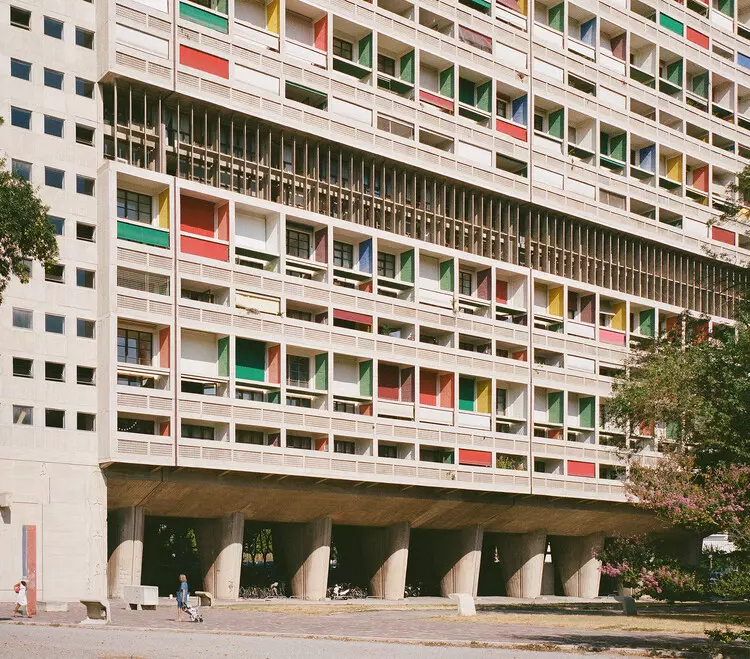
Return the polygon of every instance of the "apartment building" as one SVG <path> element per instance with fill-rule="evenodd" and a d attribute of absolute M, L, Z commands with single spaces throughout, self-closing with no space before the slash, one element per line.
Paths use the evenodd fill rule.
<path fill-rule="evenodd" d="M 565 595 L 596 595 L 600 579 L 592 553 L 606 535 L 657 528 L 655 521 L 627 504 L 623 482 L 630 462 L 651 464 L 680 430 L 647 425 L 619 429 L 601 411 L 629 349 L 680 327 L 683 308 L 703 319 L 690 339 L 727 320 L 747 243 L 736 226 L 719 220 L 731 199 L 729 186 L 750 156 L 750 4 L 725 0 L 565 0 L 559 4 L 522 0 L 65 0 L 3 0 L 0 12 L 4 127 L 0 131 L 8 166 L 38 185 L 60 239 L 60 264 L 10 287 L 0 311 L 4 348 L 0 356 L 0 548 L 10 559 L 0 569 L 0 598 L 9 599 L 15 575 L 33 574 L 38 597 L 48 601 L 121 594 L 123 585 L 141 582 L 145 516 L 195 518 L 207 590 L 224 599 L 238 596 L 244 520 L 272 524 L 284 549 L 293 595 L 314 599 L 325 595 L 331 538 L 337 526 L 356 527 L 371 591 L 377 596 L 399 599 L 414 561 L 431 565 L 442 592 L 475 592 L 488 554 L 500 558 L 507 594 L 530 597 L 541 593 L 545 560 L 556 569 Z"/>

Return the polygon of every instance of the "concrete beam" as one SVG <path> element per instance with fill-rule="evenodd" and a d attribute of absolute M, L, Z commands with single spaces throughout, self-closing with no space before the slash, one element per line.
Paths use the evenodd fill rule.
<path fill-rule="evenodd" d="M 305 523 L 279 525 L 278 530 L 283 546 L 283 553 L 289 574 L 292 594 L 293 597 L 309 600 L 323 600 L 326 596 L 330 556 L 332 521 L 330 517 L 324 517 Z"/>
<path fill-rule="evenodd" d="M 410 534 L 410 526 L 406 521 L 387 527 L 366 527 L 362 529 L 362 551 L 365 567 L 370 578 L 370 589 L 372 596 L 389 600 L 403 599 L 405 590 Z"/>
<path fill-rule="evenodd" d="M 601 563 L 596 559 L 595 554 L 602 547 L 605 535 L 600 532 L 585 536 L 558 536 L 551 539 L 553 563 L 560 577 L 565 595 L 571 597 L 592 598 L 598 596 L 599 586 L 601 574 L 599 570 Z"/>
<path fill-rule="evenodd" d="M 456 531 L 440 531 L 434 547 L 436 566 L 440 580 L 441 596 L 446 597 L 453 593 L 467 593 L 476 598 L 477 593 L 483 536 L 484 529 L 482 525 L 475 525 Z"/>
<path fill-rule="evenodd" d="M 124 586 L 129 585 L 140 585 L 142 568 L 144 525 L 145 515 L 143 507 L 130 507 L 108 512 L 108 524 L 112 545 L 107 568 L 108 590 L 108 597 L 114 599 L 122 598 Z"/>
<path fill-rule="evenodd" d="M 234 512 L 224 517 L 203 521 L 196 527 L 198 547 L 203 578 L 203 590 L 211 593 L 216 600 L 238 600 L 240 581 L 244 534 L 244 515 L 240 512 Z"/>
<path fill-rule="evenodd" d="M 502 573 L 505 581 L 507 596 L 517 598 L 535 598 L 540 596 L 542 591 L 542 580 L 547 540 L 546 531 L 538 530 L 531 533 L 521 534 L 504 534 L 499 537 L 497 545 Z"/>

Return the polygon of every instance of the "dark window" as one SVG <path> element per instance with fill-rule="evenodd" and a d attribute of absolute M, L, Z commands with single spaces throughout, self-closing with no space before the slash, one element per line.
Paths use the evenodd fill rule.
<path fill-rule="evenodd" d="M 152 362 L 152 347 L 153 337 L 151 333 L 127 329 L 118 329 L 117 358 L 119 362 L 151 366 Z"/>
<path fill-rule="evenodd" d="M 77 336 L 83 338 L 95 338 L 95 321 L 82 319 L 78 318 L 77 321 Z"/>
<path fill-rule="evenodd" d="M 207 440 L 214 440 L 215 431 L 213 427 L 182 423 L 181 426 L 181 437 L 185 438 Z"/>
<path fill-rule="evenodd" d="M 117 374 L 117 384 L 123 386 L 128 386 L 140 388 L 145 388 L 154 389 L 154 378 L 150 377 L 144 377 L 136 375 L 131 375 Z"/>
<path fill-rule="evenodd" d="M 396 274 L 395 265 L 395 255 L 382 252 L 378 252 L 378 276 L 386 277 L 394 279 Z"/>
<path fill-rule="evenodd" d="M 52 381 L 63 382 L 65 379 L 65 364 L 50 362 L 45 362 L 45 379 Z"/>
<path fill-rule="evenodd" d="M 348 60 L 353 60 L 353 47 L 352 43 L 333 36 L 333 55 Z"/>
<path fill-rule="evenodd" d="M 312 321 L 312 313 L 305 311 L 293 309 L 287 309 L 286 316 L 287 318 L 305 321 Z"/>
<path fill-rule="evenodd" d="M 216 385 L 212 383 L 207 383 L 187 381 L 181 381 L 181 392 L 190 394 L 209 395 L 213 396 L 217 395 Z"/>
<path fill-rule="evenodd" d="M 94 83 L 91 81 L 76 77 L 76 81 L 75 90 L 77 95 L 82 96 L 88 98 L 93 98 L 94 94 Z"/>
<path fill-rule="evenodd" d="M 340 401 L 334 401 L 333 410 L 334 412 L 352 414 L 356 413 L 355 405 L 352 403 L 348 403 Z"/>
<path fill-rule="evenodd" d="M 79 124 L 76 124 L 76 142 L 80 144 L 92 146 L 94 145 L 94 138 L 95 132 L 93 128 Z"/>
<path fill-rule="evenodd" d="M 44 133 L 50 135 L 62 138 L 64 133 L 64 120 L 50 115 L 44 115 Z"/>
<path fill-rule="evenodd" d="M 88 413 L 78 412 L 77 415 L 77 430 L 84 431 L 95 431 L 95 425 L 96 415 Z"/>
<path fill-rule="evenodd" d="M 32 164 L 28 162 L 12 159 L 11 165 L 13 174 L 27 181 L 31 181 L 32 171 Z"/>
<path fill-rule="evenodd" d="M 257 445 L 265 445 L 265 437 L 263 432 L 259 431 L 253 431 L 237 429 L 235 432 L 235 441 L 238 443 Z"/>
<path fill-rule="evenodd" d="M 395 77 L 396 73 L 396 64 L 394 59 L 385 55 L 379 54 L 377 59 L 378 67 L 378 71 L 386 74 L 387 75 Z"/>
<path fill-rule="evenodd" d="M 45 167 L 45 185 L 56 188 L 61 189 L 64 187 L 64 172 L 65 171 L 49 167 Z"/>
<path fill-rule="evenodd" d="M 76 27 L 75 32 L 75 41 L 76 45 L 89 49 L 93 49 L 94 45 L 94 32 L 78 27 Z"/>
<path fill-rule="evenodd" d="M 16 308 L 13 308 L 12 313 L 12 323 L 13 327 L 28 329 L 33 329 L 33 311 Z"/>
<path fill-rule="evenodd" d="M 95 242 L 95 226 L 93 225 L 77 222 L 76 225 L 76 238 L 79 240 L 89 242 Z"/>
<path fill-rule="evenodd" d="M 540 114 L 534 114 L 534 130 L 540 132 L 544 132 L 545 116 Z"/>
<path fill-rule="evenodd" d="M 24 29 L 30 29 L 31 12 L 23 9 L 11 6 L 10 9 L 10 22 L 12 26 Z"/>
<path fill-rule="evenodd" d="M 53 226 L 56 235 L 63 235 L 64 231 L 64 227 L 65 219 L 59 217 L 47 215 L 47 219 Z"/>
<path fill-rule="evenodd" d="M 65 414 L 64 410 L 50 409 L 45 409 L 45 426 L 51 428 L 64 428 L 65 422 Z"/>
<path fill-rule="evenodd" d="M 76 375 L 77 379 L 77 383 L 83 385 L 95 385 L 95 375 L 96 369 L 93 367 L 77 366 L 77 370 Z"/>
<path fill-rule="evenodd" d="M 289 406 L 307 408 L 311 408 L 311 402 L 309 399 L 291 396 L 287 396 L 286 403 Z"/>
<path fill-rule="evenodd" d="M 287 250 L 287 254 L 298 258 L 309 259 L 311 254 L 311 232 L 304 230 L 299 230 L 288 226 L 286 230 Z"/>
<path fill-rule="evenodd" d="M 287 435 L 286 442 L 286 446 L 289 448 L 311 450 L 312 446 L 312 442 L 310 437 L 299 436 L 293 435 Z"/>
<path fill-rule="evenodd" d="M 11 58 L 11 76 L 17 78 L 30 81 L 31 77 L 31 63 L 16 59 Z"/>
<path fill-rule="evenodd" d="M 247 390 L 237 389 L 235 395 L 236 399 L 249 401 L 260 402 L 264 402 L 264 396 L 263 392 L 259 391 L 253 391 Z"/>
<path fill-rule="evenodd" d="M 76 273 L 76 278 L 77 286 L 91 289 L 95 288 L 95 272 L 93 271 L 77 268 Z"/>
<path fill-rule="evenodd" d="M 459 294 L 469 296 L 473 295 L 472 279 L 473 281 L 472 273 L 459 271 Z"/>
<path fill-rule="evenodd" d="M 310 361 L 308 357 L 292 355 L 287 355 L 287 371 L 288 375 L 287 382 L 290 386 L 305 387 L 309 387 L 309 367 Z"/>
<path fill-rule="evenodd" d="M 33 425 L 33 409 L 31 406 L 13 405 L 13 423 L 19 425 Z"/>
<path fill-rule="evenodd" d="M 334 440 L 334 453 L 352 454 L 351 455 L 355 454 L 355 442 L 352 441 Z"/>
<path fill-rule="evenodd" d="M 152 220 L 152 197 L 123 189 L 118 189 L 117 194 L 117 216 L 121 218 L 150 224 Z"/>
<path fill-rule="evenodd" d="M 64 283 L 65 266 L 61 264 L 53 264 L 45 267 L 45 281 L 56 283 Z"/>
<path fill-rule="evenodd" d="M 12 106 L 11 109 L 11 125 L 17 127 L 25 129 L 31 129 L 31 123 L 32 111 Z"/>
<path fill-rule="evenodd" d="M 33 377 L 33 360 L 31 359 L 20 358 L 14 357 L 12 362 L 13 372 L 13 376 L 29 378 Z"/>
<path fill-rule="evenodd" d="M 54 88 L 60 90 L 63 88 L 64 77 L 64 73 L 52 69 L 44 68 L 44 85 L 48 87 Z"/>
<path fill-rule="evenodd" d="M 353 245 L 337 241 L 334 241 L 333 258 L 334 262 L 334 266 L 351 269 L 353 268 Z"/>
<path fill-rule="evenodd" d="M 155 422 L 152 420 L 124 417 L 118 416 L 117 423 L 117 428 L 118 432 L 123 432 L 153 435 L 155 430 Z"/>
<path fill-rule="evenodd" d="M 95 179 L 87 177 L 81 175 L 77 175 L 76 180 L 76 189 L 77 193 L 82 194 L 89 196 L 93 196 L 95 189 Z"/>
<path fill-rule="evenodd" d="M 47 313 L 45 316 L 45 331 L 49 333 L 64 334 L 65 317 L 63 316 Z"/>
<path fill-rule="evenodd" d="M 63 39 L 63 22 L 53 18 L 45 16 L 44 19 L 44 34 L 51 37 L 58 39 Z"/>
<path fill-rule="evenodd" d="M 397 447 L 393 445 L 379 444 L 378 447 L 378 456 L 385 458 L 397 458 Z"/>

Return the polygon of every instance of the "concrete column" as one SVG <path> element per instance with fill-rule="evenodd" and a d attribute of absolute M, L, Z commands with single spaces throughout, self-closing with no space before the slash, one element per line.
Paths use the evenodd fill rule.
<path fill-rule="evenodd" d="M 283 554 L 287 564 L 293 597 L 309 600 L 323 600 L 326 596 L 330 556 L 332 521 L 328 516 L 305 523 L 293 523 L 280 525 L 279 529 L 283 545 Z"/>
<path fill-rule="evenodd" d="M 234 512 L 224 517 L 202 521 L 196 528 L 201 567 L 203 574 L 203 590 L 209 592 L 218 600 L 238 600 L 242 560 L 244 533 L 244 515 L 240 512 Z"/>
<path fill-rule="evenodd" d="M 370 589 L 372 596 L 389 600 L 396 600 L 404 598 L 408 557 L 410 532 L 410 526 L 408 522 L 402 522 L 389 527 L 367 527 L 362 530 L 362 552 L 366 570 L 370 578 Z"/>
<path fill-rule="evenodd" d="M 533 532 L 524 534 L 503 534 L 497 545 L 503 577 L 505 581 L 507 596 L 517 598 L 535 598 L 541 595 L 545 553 L 547 539 L 545 530 L 538 530 Z"/>
<path fill-rule="evenodd" d="M 127 585 L 140 585 L 142 568 L 144 525 L 145 514 L 143 507 L 130 507 L 122 509 L 109 511 L 107 518 L 111 552 L 108 561 L 107 575 L 108 579 L 108 598 L 117 599 L 123 597 L 123 588 Z"/>
<path fill-rule="evenodd" d="M 592 598 L 598 595 L 600 578 L 601 574 L 599 570 L 601 563 L 596 559 L 595 554 L 603 545 L 604 533 L 595 533 L 587 536 L 559 536 L 552 539 L 552 552 L 553 562 L 560 577 L 565 595 L 572 597 Z"/>
<path fill-rule="evenodd" d="M 476 525 L 456 531 L 448 531 L 442 532 L 434 547 L 437 571 L 441 584 L 441 596 L 446 597 L 453 593 L 469 593 L 475 598 L 477 594 L 483 535 L 483 525 Z"/>

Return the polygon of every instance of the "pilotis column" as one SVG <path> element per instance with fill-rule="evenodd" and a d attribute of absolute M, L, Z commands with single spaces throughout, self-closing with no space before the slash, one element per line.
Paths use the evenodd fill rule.
<path fill-rule="evenodd" d="M 538 530 L 533 532 L 522 534 L 503 534 L 497 545 L 507 596 L 517 598 L 535 598 L 541 596 L 542 580 L 547 539 L 545 530 Z"/>
<path fill-rule="evenodd" d="M 280 535 L 284 546 L 283 551 L 290 577 L 292 596 L 298 598 L 309 600 L 323 600 L 326 596 L 331 542 L 332 520 L 328 516 L 305 523 L 294 523 L 279 525 Z"/>
<path fill-rule="evenodd" d="M 107 569 L 108 581 L 108 597 L 114 599 L 122 598 L 124 585 L 141 585 L 144 526 L 145 513 L 143 507 L 130 507 L 108 512 L 109 537 L 112 543 Z"/>
<path fill-rule="evenodd" d="M 564 594 L 571 597 L 592 598 L 598 595 L 600 579 L 600 570 L 601 563 L 595 557 L 596 552 L 602 547 L 604 539 L 604 533 L 595 533 L 587 536 L 558 536 L 552 539 L 552 557 L 562 583 Z"/>
<path fill-rule="evenodd" d="M 475 525 L 456 531 L 445 531 L 441 533 L 434 549 L 436 565 L 441 582 L 441 595 L 446 597 L 453 593 L 466 593 L 476 597 L 477 593 L 483 536 L 483 525 Z"/>
<path fill-rule="evenodd" d="M 244 534 L 244 515 L 240 512 L 234 512 L 224 517 L 202 521 L 198 526 L 198 546 L 203 577 L 203 590 L 210 592 L 216 600 L 238 600 L 240 581 Z"/>
<path fill-rule="evenodd" d="M 362 530 L 362 551 L 366 569 L 370 577 L 370 589 L 373 596 L 389 600 L 396 600 L 404 598 L 408 557 L 410 532 L 410 526 L 408 522 L 404 522 L 387 527 L 368 527 Z"/>

